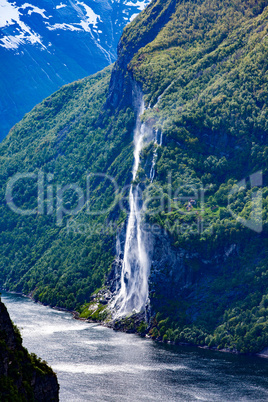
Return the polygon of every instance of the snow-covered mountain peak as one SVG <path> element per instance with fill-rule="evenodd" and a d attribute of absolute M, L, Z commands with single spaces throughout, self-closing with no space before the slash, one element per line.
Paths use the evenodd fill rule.
<path fill-rule="evenodd" d="M 65 84 L 96 72 L 116 60 L 116 48 L 124 27 L 129 22 L 148 4 L 150 0 L 19 0 L 0 0 L 0 135 L 0 139 L 4 137 L 12 126 L 23 117 L 23 115 L 44 98 Z"/>
<path fill-rule="evenodd" d="M 106 24 L 105 18 L 108 10 L 117 16 L 113 23 L 120 25 L 124 25 L 129 22 L 142 10 L 149 4 L 149 0 L 140 1 L 114 0 L 97 1 L 87 0 L 83 2 L 78 0 L 61 2 L 32 0 L 32 3 L 25 3 L 18 0 L 0 0 L 0 46 L 12 50 L 17 49 L 24 44 L 38 45 L 47 49 L 48 43 L 46 40 L 46 31 L 68 31 L 87 32 L 99 42 L 102 40 L 98 37 L 103 33 L 103 24 Z"/>

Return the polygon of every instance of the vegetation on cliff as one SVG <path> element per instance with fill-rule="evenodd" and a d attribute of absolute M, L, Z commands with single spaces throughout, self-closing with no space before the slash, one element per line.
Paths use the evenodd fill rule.
<path fill-rule="evenodd" d="M 27 294 L 32 292 L 34 298 L 51 305 L 73 309 L 88 299 L 93 291 L 100 287 L 114 255 L 113 245 L 116 229 L 112 210 L 100 215 L 89 215 L 84 212 L 87 205 L 77 218 L 63 214 L 62 225 L 58 221 L 56 193 L 58 184 L 61 188 L 70 183 L 75 183 L 86 192 L 88 174 L 105 172 L 123 185 L 127 181 L 132 162 L 131 132 L 134 116 L 132 111 L 121 112 L 112 127 L 109 120 L 99 127 L 98 120 L 109 82 L 111 67 L 98 74 L 67 86 L 40 104 L 19 123 L 0 146 L 1 164 L 0 178 L 1 182 L 1 262 L 1 285 L 9 289 L 22 291 Z M 5 199 L 6 186 L 9 179 L 18 172 L 44 173 L 44 214 L 38 213 L 28 216 L 13 212 L 7 206 Z M 97 176 L 90 179 L 90 208 L 92 212 L 106 209 L 114 200 L 114 188 L 111 182 Z M 37 208 L 38 180 L 30 180 L 26 178 L 17 182 L 12 195 L 14 204 L 22 209 Z M 65 195 L 68 200 L 63 206 L 70 210 L 77 201 L 73 193 L 68 198 L 68 191 Z M 47 191 L 49 185 L 52 185 L 53 198 L 51 204 Z M 119 219 L 125 218 L 119 214 Z"/>
<path fill-rule="evenodd" d="M 160 227 L 161 231 L 168 233 L 172 247 L 184 256 L 180 266 L 188 273 L 180 283 L 168 265 L 160 266 L 150 279 L 150 295 L 152 311 L 158 318 L 152 324 L 151 333 L 153 337 L 197 344 L 232 348 L 244 352 L 256 352 L 268 344 L 268 313 L 266 300 L 268 292 L 267 259 L 268 188 L 267 177 L 268 145 L 267 141 L 268 101 L 267 62 L 268 58 L 267 1 L 247 0 L 154 1 L 124 31 L 119 46 L 119 57 L 115 65 L 93 76 L 64 87 L 39 105 L 18 124 L 0 146 L 1 169 L 0 174 L 1 191 L 0 284 L 9 289 L 30 293 L 41 302 L 77 310 L 90 299 L 91 294 L 103 285 L 116 253 L 115 243 L 116 233 L 124 224 L 127 214 L 125 207 L 133 160 L 132 138 L 137 110 L 137 88 L 142 88 L 147 108 L 142 119 L 150 129 L 158 130 L 164 140 L 161 147 L 151 142 L 143 152 L 137 181 L 147 194 L 146 223 Z M 27 216 L 10 211 L 5 201 L 6 183 L 18 172 L 36 173 L 35 179 L 19 180 L 13 190 L 14 203 L 24 209 L 37 207 L 37 178 L 39 174 L 45 185 L 44 205 L 37 213 Z M 56 186 L 61 188 L 74 182 L 85 192 L 88 183 L 90 203 L 83 200 L 80 213 L 72 217 L 64 212 L 78 206 L 82 198 L 81 192 L 66 191 L 62 202 Z M 157 152 L 155 181 L 149 179 L 153 156 Z M 99 173 L 109 174 L 105 180 Z M 101 214 L 92 214 L 99 210 L 106 210 Z M 116 180 L 116 191 L 111 176 Z"/>
<path fill-rule="evenodd" d="M 59 389 L 56 376 L 50 367 L 43 361 L 34 354 L 30 355 L 26 349 L 22 346 L 22 340 L 18 328 L 12 324 L 5 306 L 0 301 L 0 397 L 1 401 L 9 402 L 38 401 L 59 401 L 58 393 Z"/>

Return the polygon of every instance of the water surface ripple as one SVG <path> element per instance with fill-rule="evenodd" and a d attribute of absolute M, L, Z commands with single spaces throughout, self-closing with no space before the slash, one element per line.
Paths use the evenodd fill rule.
<path fill-rule="evenodd" d="M 40 305 L 25 297 L 2 292 L 2 300 L 6 305 L 13 321 L 21 330 L 24 346 L 48 362 L 57 373 L 60 386 L 60 400 L 64 402 L 97 401 L 97 402 L 154 401 L 268 401 L 268 360 L 255 357 L 238 356 L 188 347 L 177 347 L 170 345 L 162 345 L 134 335 L 119 333 L 101 326 L 74 320 L 70 314 Z"/>

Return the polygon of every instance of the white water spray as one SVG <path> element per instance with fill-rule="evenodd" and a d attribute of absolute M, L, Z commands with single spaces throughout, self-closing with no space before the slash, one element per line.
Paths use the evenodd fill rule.
<path fill-rule="evenodd" d="M 157 160 L 158 152 L 157 154 L 158 146 L 162 146 L 162 137 L 163 135 L 161 130 L 160 137 L 160 143 L 158 144 L 159 129 L 158 131 L 157 129 L 155 133 L 154 144 L 154 148 L 153 155 L 152 164 L 150 172 L 150 181 L 153 182 L 155 175 L 155 165 Z"/>
<path fill-rule="evenodd" d="M 116 317 L 124 316 L 136 312 L 144 311 L 148 296 L 148 281 L 150 266 L 150 260 L 148 251 L 147 236 L 142 227 L 142 204 L 140 195 L 139 186 L 131 185 L 129 197 L 130 212 L 127 227 L 124 251 L 124 257 L 121 275 L 121 285 L 120 290 L 116 296 L 112 306 L 116 311 Z M 134 134 L 134 163 L 132 173 L 133 181 L 135 181 L 140 161 L 140 154 L 145 142 L 147 136 L 145 123 L 142 123 L 138 117 Z M 143 114 L 144 110 L 144 102 L 142 104 L 139 115 Z"/>

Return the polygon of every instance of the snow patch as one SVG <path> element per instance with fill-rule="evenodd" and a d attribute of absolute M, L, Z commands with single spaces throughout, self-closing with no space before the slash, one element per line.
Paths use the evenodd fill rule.
<path fill-rule="evenodd" d="M 0 7 L 0 28 L 4 28 L 3 27 L 12 25 L 16 23 L 19 23 L 20 19 L 20 12 L 19 12 L 17 7 L 12 4 L 8 3 L 8 1 L 6 0 L 1 0 Z"/>
<path fill-rule="evenodd" d="M 127 6 L 132 7 L 136 7 L 139 9 L 137 10 L 143 11 L 150 2 L 150 0 L 145 0 L 143 1 L 135 1 L 137 2 L 128 1 L 124 3 Z"/>
<path fill-rule="evenodd" d="M 41 9 L 28 3 L 23 4 L 20 8 L 19 6 L 19 9 L 23 9 L 23 10 L 27 8 L 30 8 L 30 10 L 28 10 L 28 15 L 31 15 L 32 13 L 36 13 L 41 15 L 44 19 L 49 19 L 49 17 L 48 17 L 44 14 L 46 11 L 45 9 Z"/>
<path fill-rule="evenodd" d="M 133 14 L 130 19 L 130 22 L 133 21 L 138 14 L 137 12 L 137 14 Z"/>
<path fill-rule="evenodd" d="M 63 23 L 57 23 L 53 25 L 51 25 L 47 23 L 47 29 L 51 31 L 56 30 L 64 30 L 77 31 L 81 31 L 81 28 L 75 26 L 71 24 Z"/>
<path fill-rule="evenodd" d="M 86 23 L 88 25 L 86 26 L 93 25 L 94 28 L 97 28 L 97 24 L 98 22 L 102 22 L 100 16 L 94 13 L 94 11 L 87 5 L 82 2 L 77 2 L 77 5 L 80 5 L 85 9 L 86 13 L 85 18 L 84 16 L 84 21 L 81 21 L 81 26 L 84 27 Z"/>
<path fill-rule="evenodd" d="M 41 36 L 31 30 L 24 22 L 20 20 L 21 13 L 18 9 L 23 9 L 23 7 L 17 7 L 14 3 L 10 4 L 7 0 L 1 0 L 0 9 L 0 28 L 3 28 L 7 26 L 17 25 L 16 31 L 18 31 L 18 34 L 11 35 L 7 35 L 0 39 L 0 46 L 9 49 L 16 49 L 22 44 L 28 42 L 32 44 L 40 44 L 44 48 L 45 48 L 41 40 Z M 42 10 L 37 7 L 32 6 L 26 3 L 25 8 L 30 6 L 33 10 L 31 11 L 41 13 L 41 16 L 45 10 Z"/>
<path fill-rule="evenodd" d="M 67 7 L 67 5 L 62 3 L 61 1 L 60 5 L 58 5 L 57 4 L 56 9 L 60 9 L 66 7 Z"/>

